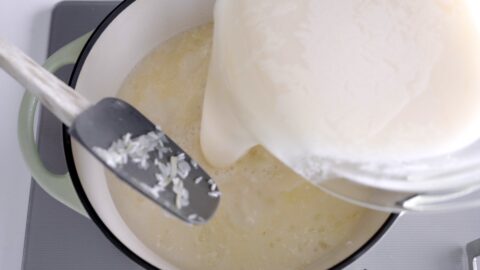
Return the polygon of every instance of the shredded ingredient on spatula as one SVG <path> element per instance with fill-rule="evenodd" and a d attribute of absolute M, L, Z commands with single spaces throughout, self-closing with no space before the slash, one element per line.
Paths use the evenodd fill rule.
<path fill-rule="evenodd" d="M 159 193 L 164 191 L 173 182 L 172 189 L 176 196 L 175 203 L 178 210 L 189 205 L 189 191 L 184 187 L 183 180 L 187 178 L 191 170 L 190 164 L 185 159 L 187 154 L 183 153 L 176 156 L 171 156 L 168 162 L 161 162 L 166 159 L 165 155 L 172 152 L 172 148 L 165 146 L 169 141 L 165 134 L 158 128 L 158 130 L 133 138 L 130 133 L 125 134 L 121 139 L 115 140 L 107 150 L 99 147 L 94 147 L 93 150 L 108 166 L 115 168 L 127 164 L 129 160 L 140 167 L 145 170 L 150 167 L 151 153 L 156 151 L 156 156 L 153 157 L 153 164 L 159 171 L 154 175 L 158 182 L 152 187 L 143 184 L 144 189 L 151 193 L 156 198 L 160 197 Z M 199 165 L 191 159 L 191 164 L 195 169 Z M 218 192 L 215 185 L 210 192 Z"/>

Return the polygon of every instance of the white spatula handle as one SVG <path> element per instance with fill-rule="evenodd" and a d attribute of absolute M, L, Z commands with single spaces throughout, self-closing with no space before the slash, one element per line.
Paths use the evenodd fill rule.
<path fill-rule="evenodd" d="M 89 102 L 70 87 L 42 67 L 34 61 L 20 50 L 4 40 L 0 39 L 0 67 L 2 68 L 28 90 L 36 96 L 45 107 L 46 107 L 66 125 L 70 126 L 75 118 L 79 114 L 84 110 L 89 107 Z"/>

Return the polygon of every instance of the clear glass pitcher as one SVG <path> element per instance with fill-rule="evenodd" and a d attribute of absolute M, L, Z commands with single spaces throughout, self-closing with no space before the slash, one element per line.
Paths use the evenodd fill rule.
<path fill-rule="evenodd" d="M 316 119 L 308 119 L 307 124 L 296 125 L 282 114 L 270 117 L 276 111 L 270 110 L 252 112 L 274 100 L 270 94 L 255 95 L 265 87 L 276 87 L 276 80 L 258 75 L 258 69 L 246 68 L 251 61 L 243 62 L 239 59 L 253 59 L 258 60 L 259 56 L 250 54 L 250 48 L 242 45 L 229 47 L 228 43 L 221 40 L 235 39 L 234 34 L 244 28 L 235 27 L 228 28 L 224 26 L 215 32 L 214 44 L 207 88 L 206 100 L 222 101 L 214 104 L 229 104 L 215 114 L 221 116 L 223 123 L 216 119 L 218 133 L 229 133 L 224 136 L 210 136 L 216 140 L 207 145 L 215 145 L 204 152 L 209 160 L 217 160 L 221 158 L 227 164 L 234 160 L 249 147 L 259 144 L 265 147 L 271 153 L 301 175 L 324 190 L 343 199 L 363 206 L 386 211 L 421 211 L 448 210 L 480 206 L 480 141 L 458 151 L 434 157 L 405 162 L 377 163 L 356 163 L 351 161 L 331 159 L 329 156 L 313 157 L 311 163 L 307 155 L 322 153 L 319 149 L 307 151 L 310 145 L 299 146 L 299 154 L 292 153 L 293 147 L 275 152 L 284 141 L 288 141 L 292 138 L 304 138 L 296 135 L 260 138 L 256 132 L 248 129 L 248 125 L 259 127 L 267 123 L 270 127 L 264 130 L 283 131 L 283 135 L 300 126 L 312 137 L 320 132 L 309 128 L 315 125 Z M 298 110 L 307 115 L 309 109 L 318 104 L 304 102 L 315 95 L 303 95 L 309 98 L 295 100 L 291 102 L 285 102 L 286 97 L 282 95 L 282 102 L 275 105 L 289 108 L 305 106 Z M 469 11 L 473 12 L 474 24 L 478 23 L 480 7 L 477 0 L 466 1 Z M 241 93 L 256 97 L 255 105 L 249 106 L 254 102 L 234 93 Z M 285 62 L 280 61 L 272 62 L 284 67 L 291 64 L 289 57 Z M 217 22 L 228 24 L 227 16 L 218 16 Z M 235 52 L 236 58 L 225 53 L 238 48 Z M 224 9 L 233 12 L 235 8 L 226 4 Z M 305 61 L 292 62 L 310 67 Z M 240 146 L 232 151 L 228 150 L 230 145 Z M 227 137 L 233 140 L 226 143 L 222 140 Z M 234 153 L 225 159 L 225 152 Z M 283 60 L 280 54 L 271 54 L 278 57 Z M 230 63 L 240 64 L 241 68 L 237 67 Z M 264 120 L 255 122 L 249 119 L 258 119 Z M 247 83 L 258 80 L 262 83 Z M 210 153 L 221 153 L 218 157 Z M 306 51 L 299 50 L 299 56 Z M 278 128 L 284 124 L 286 129 Z M 299 81 L 304 77 L 295 77 Z M 270 144 L 269 140 L 278 141 Z M 288 72 L 280 74 L 288 76 Z M 212 90 L 208 92 L 210 85 Z M 310 56 L 315 54 L 304 54 Z M 283 153 L 288 152 L 289 156 Z"/>

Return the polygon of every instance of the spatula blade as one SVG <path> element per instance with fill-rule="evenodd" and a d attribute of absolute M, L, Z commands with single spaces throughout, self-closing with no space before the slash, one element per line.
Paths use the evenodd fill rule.
<path fill-rule="evenodd" d="M 214 182 L 200 166 L 172 140 L 166 135 L 153 123 L 131 105 L 119 99 L 113 98 L 105 98 L 80 114 L 74 121 L 69 130 L 70 134 L 117 176 L 135 189 L 161 206 L 170 213 L 191 224 L 200 224 L 209 220 L 217 208 L 220 198 L 220 192 Z M 145 145 L 145 140 L 147 147 L 143 151 L 133 150 L 140 145 Z M 148 152 L 148 158 L 139 153 Z M 127 156 L 127 163 L 123 160 Z M 114 142 L 118 143 L 112 148 Z"/>

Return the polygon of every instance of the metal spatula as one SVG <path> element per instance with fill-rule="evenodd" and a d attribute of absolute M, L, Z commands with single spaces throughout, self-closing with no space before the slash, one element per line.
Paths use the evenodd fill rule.
<path fill-rule="evenodd" d="M 220 197 L 220 192 L 216 184 L 202 168 L 172 140 L 136 109 L 124 101 L 114 98 L 105 98 L 96 104 L 92 105 L 82 96 L 39 65 L 14 46 L 0 39 L 0 66 L 13 77 L 29 91 L 38 97 L 42 104 L 46 107 L 69 128 L 69 133 L 108 168 L 122 180 L 175 216 L 191 224 L 200 224 L 208 221 L 216 210 Z"/>

